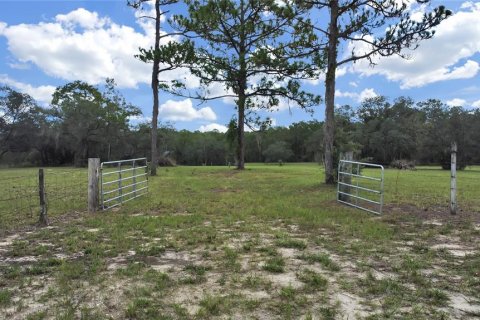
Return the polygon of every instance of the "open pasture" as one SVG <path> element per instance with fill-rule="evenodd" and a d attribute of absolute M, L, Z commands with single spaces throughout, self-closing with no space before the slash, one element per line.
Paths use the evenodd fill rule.
<path fill-rule="evenodd" d="M 13 319 L 219 319 L 238 318 L 267 319 L 469 319 L 480 317 L 480 169 L 475 167 L 459 173 L 458 178 L 460 213 L 452 218 L 448 213 L 449 172 L 433 168 L 421 168 L 415 171 L 385 170 L 385 215 L 377 216 L 338 204 L 335 200 L 336 189 L 322 184 L 323 170 L 316 164 L 297 164 L 275 165 L 251 164 L 243 173 L 223 167 L 187 167 L 161 168 L 157 177 L 149 178 L 149 195 L 130 202 L 118 209 L 92 214 L 80 212 L 63 219 L 54 219 L 51 227 L 18 232 L 11 230 L 0 241 L 0 318 Z M 7 217 L 13 213 L 1 211 Z"/>

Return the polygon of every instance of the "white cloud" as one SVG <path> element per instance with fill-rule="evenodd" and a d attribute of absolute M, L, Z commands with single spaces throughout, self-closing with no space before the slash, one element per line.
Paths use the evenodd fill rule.
<path fill-rule="evenodd" d="M 335 93 L 335 97 L 343 98 L 341 97 L 356 99 L 358 98 L 358 93 L 345 91 L 342 92 L 341 90 L 336 90 Z"/>
<path fill-rule="evenodd" d="M 360 103 L 366 99 L 371 98 L 378 96 L 378 95 L 373 88 L 366 88 L 359 93 L 355 92 L 342 91 L 338 90 L 335 91 L 335 96 L 341 98 L 349 98 L 354 100 Z"/>
<path fill-rule="evenodd" d="M 191 99 L 187 99 L 179 101 L 169 100 L 167 101 L 159 107 L 159 116 L 165 120 L 178 121 L 183 121 L 202 120 L 213 121 L 217 119 L 216 115 L 213 110 L 209 107 L 205 107 L 197 110 L 193 106 Z"/>
<path fill-rule="evenodd" d="M 198 130 L 201 132 L 206 132 L 215 131 L 215 130 L 222 133 L 224 133 L 229 129 L 225 126 L 220 124 L 214 123 L 210 123 L 212 124 L 204 125 L 200 126 L 200 127 Z"/>
<path fill-rule="evenodd" d="M 472 103 L 472 107 L 476 108 L 480 108 L 480 100 L 478 100 Z"/>
<path fill-rule="evenodd" d="M 67 14 L 60 14 L 56 16 L 56 21 L 59 22 L 65 26 L 72 28 L 76 26 L 86 29 L 94 29 L 101 28 L 105 25 L 111 23 L 109 19 L 105 17 L 103 18 L 99 18 L 98 13 L 89 11 L 82 8 L 72 11 Z"/>
<path fill-rule="evenodd" d="M 151 74 L 151 65 L 141 62 L 133 56 L 138 53 L 138 47 L 147 48 L 153 46 L 153 38 L 149 32 L 138 32 L 132 27 L 117 24 L 105 17 L 101 17 L 95 12 L 80 8 L 65 14 L 59 14 L 50 22 L 41 22 L 37 24 L 20 24 L 8 26 L 0 21 L 0 36 L 7 38 L 8 50 L 17 59 L 16 63 L 31 63 L 35 65 L 48 75 L 69 81 L 80 80 L 93 84 L 102 83 L 107 77 L 114 78 L 120 87 L 134 88 L 140 83 L 150 84 Z M 198 86 L 198 80 L 193 78 L 187 70 L 177 70 L 160 74 L 161 80 L 186 79 L 189 88 Z M 167 42 L 175 39 L 167 37 L 163 41 Z"/>
<path fill-rule="evenodd" d="M 52 95 L 57 87 L 52 86 L 44 85 L 36 87 L 32 86 L 32 85 L 17 81 L 11 78 L 4 74 L 0 74 L 0 83 L 12 87 L 17 90 L 21 92 L 26 93 L 33 97 L 37 101 L 48 104 L 51 103 Z"/>
<path fill-rule="evenodd" d="M 10 63 L 8 64 L 10 68 L 20 70 L 26 70 L 30 69 L 30 65 L 25 63 Z"/>
<path fill-rule="evenodd" d="M 359 61 L 351 67 L 351 71 L 367 76 L 377 74 L 384 75 L 388 80 L 400 82 L 401 88 L 421 87 L 431 83 L 448 80 L 473 78 L 480 70 L 480 65 L 473 56 L 480 53 L 480 2 L 463 7 L 463 10 L 456 13 L 441 23 L 436 29 L 436 33 L 434 37 L 421 43 L 419 48 L 413 51 L 405 51 L 411 58 L 407 60 L 396 56 L 382 58 L 378 57 L 374 59 L 377 65 L 372 68 L 366 60 Z M 357 44 L 355 50 L 359 53 L 368 50 L 366 46 Z M 351 43 L 345 51 L 349 53 L 354 47 Z"/>
<path fill-rule="evenodd" d="M 472 1 L 468 1 L 463 3 L 462 2 L 461 9 L 469 9 L 475 6 L 475 5 Z"/>
<path fill-rule="evenodd" d="M 465 105 L 466 103 L 467 102 L 463 99 L 455 98 L 454 99 L 446 101 L 446 104 L 451 107 L 460 106 L 460 107 Z"/>
<path fill-rule="evenodd" d="M 128 117 L 128 119 L 130 122 L 130 123 L 134 125 L 144 123 L 150 123 L 152 119 L 152 117 L 142 115 L 137 115 Z"/>
<path fill-rule="evenodd" d="M 358 102 L 361 102 L 365 100 L 366 99 L 373 98 L 379 95 L 371 88 L 366 88 L 368 89 L 365 89 L 360 93 L 358 98 Z"/>
<path fill-rule="evenodd" d="M 358 88 L 358 84 L 356 82 L 352 81 L 348 83 L 350 84 L 349 85 L 356 88 L 357 86 Z"/>
<path fill-rule="evenodd" d="M 135 10 L 135 17 L 138 19 L 137 22 L 144 30 L 148 34 L 153 36 L 155 33 L 155 20 L 150 19 L 156 17 L 156 12 L 154 2 L 150 0 L 142 3 L 142 7 Z M 165 20 L 165 15 L 161 15 L 161 22 L 163 23 Z"/>
<path fill-rule="evenodd" d="M 337 68 L 336 73 L 336 78 L 338 78 L 344 75 L 348 72 L 348 68 L 346 67 L 339 67 L 341 68 Z"/>

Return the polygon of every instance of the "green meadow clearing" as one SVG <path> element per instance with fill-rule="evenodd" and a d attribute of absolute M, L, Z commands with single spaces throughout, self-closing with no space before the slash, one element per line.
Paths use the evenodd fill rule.
<path fill-rule="evenodd" d="M 454 218 L 448 214 L 449 194 L 449 172 L 432 167 L 422 167 L 415 171 L 385 170 L 385 214 L 377 216 L 336 203 L 336 188 L 324 185 L 322 168 L 315 164 L 294 164 L 276 165 L 250 164 L 243 173 L 224 167 L 185 167 L 161 168 L 157 177 L 149 178 L 149 195 L 130 202 L 118 209 L 89 214 L 79 207 L 67 213 L 50 204 L 51 225 L 46 228 L 33 227 L 35 217 L 17 213 L 5 204 L 0 204 L 0 215 L 4 235 L 0 238 L 0 318 L 11 319 L 359 319 L 473 319 L 480 316 L 480 167 L 470 167 L 458 174 L 460 212 Z M 0 170 L 0 177 L 23 175 L 35 169 Z M 1 187 L 4 191 L 11 186 L 4 180 Z M 80 169 L 76 181 L 87 175 Z M 378 174 L 373 170 L 364 170 L 369 174 Z"/>

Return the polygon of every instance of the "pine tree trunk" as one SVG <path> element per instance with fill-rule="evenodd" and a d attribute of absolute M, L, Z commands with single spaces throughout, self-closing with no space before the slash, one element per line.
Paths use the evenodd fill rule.
<path fill-rule="evenodd" d="M 237 170 L 244 170 L 245 166 L 245 146 L 244 139 L 245 113 L 246 97 L 247 83 L 246 60 L 246 49 L 245 42 L 246 44 L 245 31 L 245 2 L 241 0 L 240 5 L 241 10 L 240 19 L 240 23 L 241 29 L 240 33 L 239 56 L 239 65 L 240 67 L 238 81 L 238 99 L 237 103 L 238 111 L 238 122 L 237 141 L 238 139 L 237 154 L 238 159 L 237 166 Z"/>
<path fill-rule="evenodd" d="M 335 122 L 334 116 L 335 80 L 337 64 L 338 27 L 337 23 L 338 15 L 338 0 L 334 0 L 330 2 L 330 18 L 331 18 L 329 26 L 329 42 L 327 56 L 327 70 L 325 84 L 325 103 L 326 107 L 325 112 L 324 141 L 324 155 L 325 177 L 325 184 L 335 184 L 334 165 L 334 144 Z"/>
<path fill-rule="evenodd" d="M 237 169 L 242 170 L 245 168 L 245 153 L 244 134 L 245 112 L 245 98 L 244 94 L 240 93 L 237 105 L 238 105 L 238 121 L 237 138 L 238 142 L 237 149 L 237 156 L 238 160 L 237 165 Z"/>
<path fill-rule="evenodd" d="M 160 38 L 160 19 L 161 15 L 160 8 L 160 4 L 159 0 L 155 0 L 155 8 L 156 12 L 155 23 L 156 28 L 155 31 L 155 51 L 153 64 L 152 77 L 152 83 L 151 83 L 153 94 L 153 110 L 152 115 L 151 138 L 151 163 L 150 174 L 155 177 L 157 173 L 157 167 L 158 163 L 157 158 L 157 145 L 158 123 L 159 101 L 159 79 L 158 81 L 159 65 L 160 63 L 158 55 Z"/>

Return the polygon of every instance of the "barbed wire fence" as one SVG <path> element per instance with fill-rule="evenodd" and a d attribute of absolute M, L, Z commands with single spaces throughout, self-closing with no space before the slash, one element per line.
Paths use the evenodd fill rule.
<path fill-rule="evenodd" d="M 0 230 L 5 229 L 34 224 L 38 221 L 41 209 L 40 204 L 40 199 L 39 168 L 35 169 L 0 169 Z M 87 207 L 87 186 L 88 182 L 86 169 L 54 168 L 44 169 L 45 198 L 49 216 L 58 216 L 62 214 L 78 211 L 85 211 Z"/>

